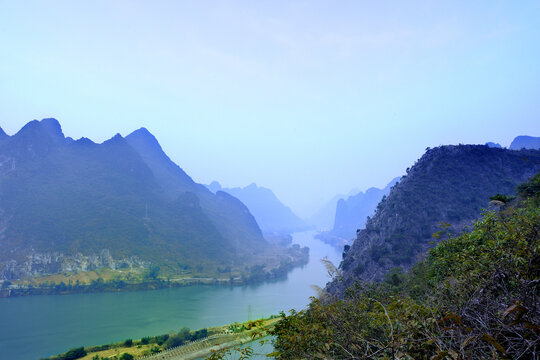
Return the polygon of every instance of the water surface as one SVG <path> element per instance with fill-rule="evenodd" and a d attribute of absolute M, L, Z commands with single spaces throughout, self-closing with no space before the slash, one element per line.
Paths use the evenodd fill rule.
<path fill-rule="evenodd" d="M 178 330 L 184 326 L 194 329 L 219 325 L 267 316 L 292 309 L 300 310 L 308 304 L 310 296 L 316 295 L 310 285 L 324 286 L 329 279 L 326 270 L 319 260 L 326 256 L 337 265 L 341 256 L 338 250 L 313 238 L 314 232 L 293 233 L 293 242 L 310 248 L 310 259 L 308 264 L 290 272 L 285 280 L 255 285 L 229 287 L 203 285 L 150 291 L 18 297 L 0 299 L 0 359 L 20 360 L 34 360 L 62 352 L 72 347 L 85 346 L 121 341 L 130 338 L 135 339 L 150 335 L 156 335 Z"/>

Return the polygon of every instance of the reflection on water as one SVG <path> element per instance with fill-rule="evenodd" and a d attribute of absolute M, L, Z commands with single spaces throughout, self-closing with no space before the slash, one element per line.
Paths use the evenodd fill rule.
<path fill-rule="evenodd" d="M 326 256 L 337 265 L 340 260 L 340 251 L 313 238 L 313 231 L 293 234 L 293 242 L 310 248 L 310 260 L 308 264 L 289 273 L 286 279 L 254 285 L 230 287 L 205 285 L 140 292 L 77 294 L 58 296 L 40 296 L 0 299 L 0 350 L 1 358 L 12 359 L 36 359 L 64 351 L 71 347 L 93 345 L 164 333 L 186 326 L 193 329 L 219 325 L 267 316 L 292 309 L 300 309 L 306 306 L 310 297 L 315 295 L 310 285 L 324 286 L 329 279 L 326 270 L 319 260 Z"/>

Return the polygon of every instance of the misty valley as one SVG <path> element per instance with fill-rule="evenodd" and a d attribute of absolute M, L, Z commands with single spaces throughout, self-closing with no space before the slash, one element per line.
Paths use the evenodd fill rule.
<path fill-rule="evenodd" d="M 477 345 L 466 349 L 462 343 L 460 353 L 478 356 L 491 348 L 504 354 L 527 352 L 534 344 L 538 321 L 534 289 L 539 267 L 540 138 L 520 136 L 507 149 L 496 145 L 450 145 L 426 149 L 424 155 L 381 190 L 374 187 L 341 197 L 336 196 L 308 219 L 302 220 L 269 189 L 252 184 L 243 188 L 227 188 L 214 181 L 208 185 L 198 184 L 165 154 L 156 138 L 144 127 L 124 137 L 118 134 L 100 144 L 85 138 L 77 140 L 65 136 L 57 119 L 32 120 L 14 135 L 0 134 L 0 195 L 2 230 L 0 237 L 0 315 L 4 325 L 0 330 L 0 352 L 9 359 L 174 359 L 258 357 L 303 358 L 316 351 L 346 359 L 345 354 L 409 353 L 414 359 L 443 353 L 442 346 L 455 347 L 458 343 L 433 324 L 448 322 Z M 493 314 L 503 313 L 514 321 L 497 325 L 495 317 L 476 329 L 468 301 L 472 298 Z M 387 320 L 399 340 L 395 350 L 388 346 Z M 417 341 L 427 332 L 435 341 L 427 345 Z M 514 279 L 498 291 L 500 275 Z M 473 316 L 487 316 L 478 307 Z M 380 345 L 362 347 L 374 340 Z M 349 325 L 365 332 L 359 335 Z"/>
<path fill-rule="evenodd" d="M 0 0 L 0 360 L 540 360 L 540 1 L 312 0 L 235 1 L 139 0 Z"/>

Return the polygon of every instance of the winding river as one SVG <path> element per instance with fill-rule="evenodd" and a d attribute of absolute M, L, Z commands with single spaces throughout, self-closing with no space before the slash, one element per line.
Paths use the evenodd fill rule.
<path fill-rule="evenodd" d="M 80 294 L 53 296 L 36 296 L 0 299 L 0 358 L 14 360 L 34 360 L 62 352 L 73 347 L 94 345 L 161 334 L 186 326 L 192 329 L 197 329 L 267 316 L 292 309 L 303 309 L 315 293 L 311 285 L 324 286 L 329 279 L 326 270 L 320 260 L 325 256 L 337 265 L 341 255 L 338 250 L 315 239 L 312 232 L 293 233 L 293 242 L 310 248 L 310 261 L 305 267 L 293 269 L 284 280 L 256 285 L 231 287 L 217 286 L 195 286 L 136 292 Z"/>

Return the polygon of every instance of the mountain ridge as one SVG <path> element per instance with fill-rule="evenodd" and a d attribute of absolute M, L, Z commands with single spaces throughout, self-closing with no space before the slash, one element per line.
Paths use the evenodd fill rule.
<path fill-rule="evenodd" d="M 509 149 L 513 150 L 530 149 L 540 149 L 540 137 L 536 137 L 524 135 L 520 135 L 515 138 L 514 139 L 511 144 L 510 143 Z"/>
<path fill-rule="evenodd" d="M 225 193 L 213 194 L 203 186 L 196 183 L 166 155 L 153 135 L 140 129 L 124 138 L 119 133 L 99 145 L 86 138 L 75 140 L 64 136 L 59 122 L 54 119 L 32 120 L 15 134 L 0 141 L 0 281 L 15 281 L 69 272 L 91 271 L 101 268 L 129 270 L 131 275 L 141 277 L 144 269 L 156 265 L 163 276 L 175 276 L 183 274 L 228 276 L 247 279 L 280 273 L 306 257 L 298 251 L 278 248 L 267 243 L 249 210 L 237 199 Z M 144 135 L 145 143 L 138 140 L 136 135 Z"/>
<path fill-rule="evenodd" d="M 232 188 L 224 188 L 216 181 L 214 181 L 206 187 L 212 191 L 217 192 L 221 191 L 230 194 L 243 202 L 254 216 L 262 231 L 267 234 L 287 234 L 292 232 L 304 230 L 308 228 L 307 224 L 297 216 L 294 213 L 291 209 L 282 203 L 270 189 L 258 186 L 254 183 L 242 188 L 238 187 Z"/>
<path fill-rule="evenodd" d="M 402 179 L 378 205 L 375 215 L 368 220 L 364 229 L 360 229 L 352 246 L 345 249 L 344 257 L 340 267 L 343 272 L 344 282 L 339 285 L 335 282 L 328 284 L 329 291 L 339 293 L 358 280 L 367 281 L 378 280 L 393 267 L 400 267 L 406 270 L 431 247 L 432 234 L 440 230 L 440 223 L 446 223 L 452 225 L 448 230 L 454 233 L 464 231 L 480 213 L 482 208 L 488 208 L 490 197 L 498 193 L 512 196 L 517 185 L 531 177 L 540 170 L 540 150 L 527 150 L 515 151 L 479 145 L 449 145 L 430 149 L 410 168 Z"/>

